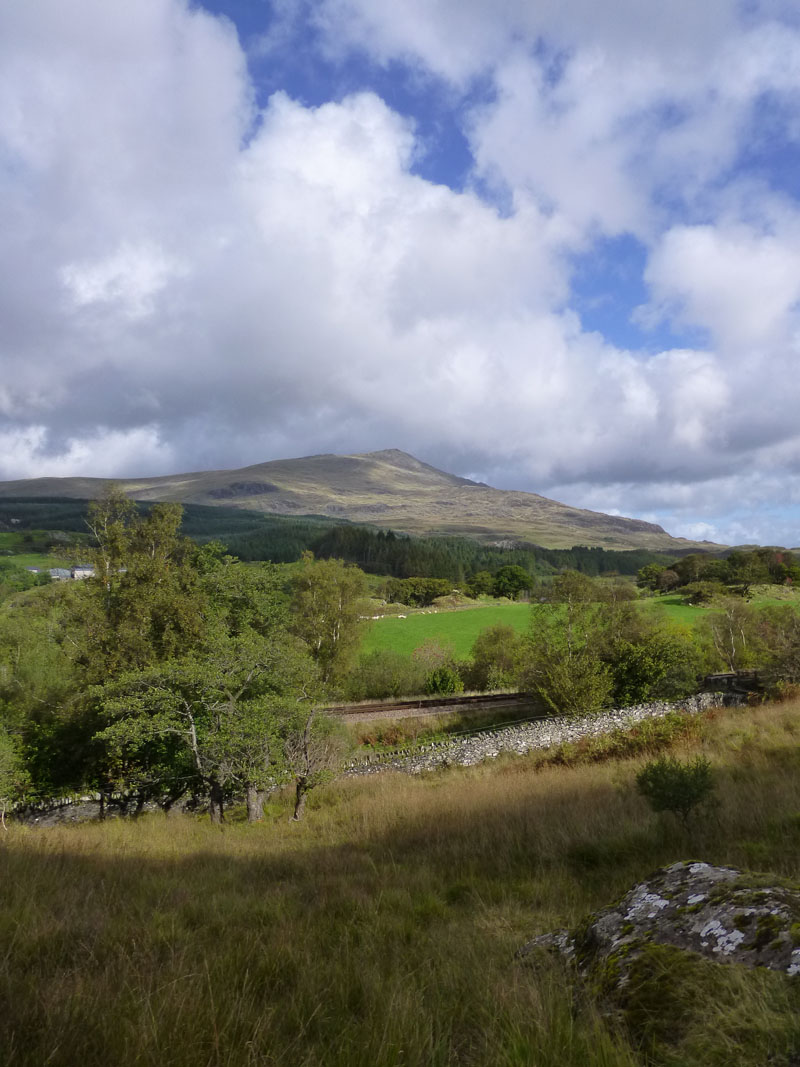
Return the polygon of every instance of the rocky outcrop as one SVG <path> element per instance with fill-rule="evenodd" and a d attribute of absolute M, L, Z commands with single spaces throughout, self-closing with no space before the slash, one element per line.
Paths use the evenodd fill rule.
<path fill-rule="evenodd" d="M 719 962 L 766 968 L 790 976 L 800 975 L 800 888 L 780 883 L 776 878 L 698 862 L 678 862 L 659 870 L 632 889 L 618 902 L 590 916 L 574 931 L 563 930 L 537 937 L 519 950 L 522 957 L 544 947 L 574 960 L 583 976 L 598 979 L 605 993 L 625 985 L 638 958 L 652 945 L 670 946 Z"/>

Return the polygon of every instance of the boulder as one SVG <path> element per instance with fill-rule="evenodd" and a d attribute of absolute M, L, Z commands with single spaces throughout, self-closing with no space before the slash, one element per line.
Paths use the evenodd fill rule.
<path fill-rule="evenodd" d="M 607 992 L 609 976 L 617 987 L 627 982 L 631 967 L 648 945 L 662 945 L 681 949 L 720 963 L 735 963 L 777 971 L 789 976 L 800 975 L 800 890 L 768 875 L 760 875 L 701 862 L 678 862 L 661 869 L 631 889 L 620 901 L 591 915 L 574 931 L 562 930 L 537 937 L 518 951 L 522 958 L 537 948 L 548 948 L 574 960 L 583 975 L 603 976 L 602 983 Z"/>

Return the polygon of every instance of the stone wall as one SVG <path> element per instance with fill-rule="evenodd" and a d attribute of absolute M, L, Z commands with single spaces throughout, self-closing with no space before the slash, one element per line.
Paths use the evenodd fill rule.
<path fill-rule="evenodd" d="M 345 773 L 349 776 L 372 774 L 392 770 L 413 774 L 449 765 L 471 766 L 506 752 L 520 754 L 607 733 L 620 728 L 625 728 L 646 719 L 661 718 L 672 712 L 697 713 L 715 706 L 743 703 L 745 698 L 736 694 L 702 693 L 678 702 L 660 702 L 608 710 L 592 716 L 576 717 L 555 717 L 395 751 L 388 753 L 377 753 L 370 757 L 353 761 Z"/>

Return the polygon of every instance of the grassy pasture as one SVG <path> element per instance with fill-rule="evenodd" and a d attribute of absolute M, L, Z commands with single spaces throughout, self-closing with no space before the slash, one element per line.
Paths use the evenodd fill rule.
<path fill-rule="evenodd" d="M 404 618 L 388 617 L 374 621 L 366 632 L 361 649 L 366 653 L 379 649 L 391 649 L 409 655 L 426 640 L 435 639 L 455 647 L 456 658 L 467 658 L 478 634 L 487 627 L 499 623 L 510 625 L 520 632 L 526 631 L 530 624 L 530 605 L 522 603 L 497 602 L 493 604 L 484 603 L 451 611 L 444 610 L 428 614 L 411 614 Z M 714 606 L 693 606 L 685 604 L 681 596 L 667 595 L 641 601 L 642 609 L 662 612 L 670 621 L 693 626 L 714 610 Z M 767 604 L 790 604 L 800 611 L 800 599 L 796 596 L 770 595 L 767 587 L 760 587 L 750 602 L 756 606 Z"/>
<path fill-rule="evenodd" d="M 70 565 L 64 559 L 50 553 L 47 549 L 47 540 L 49 535 L 42 531 L 0 531 L 0 560 L 7 560 L 17 566 L 37 566 L 43 568 L 57 567 Z"/>
<path fill-rule="evenodd" d="M 40 553 L 24 553 L 16 553 L 12 556 L 0 556 L 0 559 L 4 559 L 8 560 L 16 566 L 24 567 L 33 566 L 46 570 L 56 567 L 68 567 L 71 565 L 70 561 L 53 555 Z"/>
<path fill-rule="evenodd" d="M 510 625 L 522 633 L 528 628 L 530 620 L 530 605 L 520 603 L 499 603 L 493 604 L 481 604 L 474 607 L 424 614 L 410 614 L 406 618 L 388 617 L 374 621 L 366 633 L 362 645 L 362 651 L 366 653 L 381 649 L 392 649 L 408 655 L 427 640 L 432 638 L 454 645 L 457 658 L 467 658 L 478 634 L 487 627 L 499 623 Z"/>
<path fill-rule="evenodd" d="M 706 753 L 719 779 L 719 808 L 689 831 L 651 814 L 632 787 L 641 759 L 545 768 L 531 758 L 509 758 L 418 778 L 390 774 L 335 782 L 313 796 L 306 822 L 290 824 L 290 796 L 276 798 L 263 825 L 231 824 L 219 831 L 200 818 L 150 816 L 134 821 L 33 830 L 13 826 L 0 840 L 4 903 L 0 916 L 0 1050 L 5 1067 L 130 1067 L 179 1067 L 252 1065 L 566 1067 L 788 1066 L 800 1044 L 800 989 L 779 975 L 703 963 L 684 968 L 677 983 L 665 971 L 655 1009 L 627 1018 L 602 1011 L 558 960 L 542 954 L 528 967 L 514 961 L 514 950 L 536 934 L 568 923 L 609 902 L 659 865 L 691 857 L 800 877 L 800 705 L 726 711 L 706 718 L 677 754 Z"/>

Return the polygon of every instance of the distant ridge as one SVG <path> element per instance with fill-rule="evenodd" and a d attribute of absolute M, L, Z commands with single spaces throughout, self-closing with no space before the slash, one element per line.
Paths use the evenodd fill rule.
<path fill-rule="evenodd" d="M 712 547 L 708 542 L 694 542 L 672 537 L 656 524 L 572 507 L 533 493 L 501 490 L 438 469 L 399 449 L 351 455 L 323 454 L 294 459 L 270 461 L 235 470 L 202 471 L 150 478 L 120 479 L 116 481 L 133 499 L 230 506 L 283 515 L 317 514 L 366 523 L 407 533 L 468 536 L 484 541 L 522 541 L 556 549 L 579 545 L 617 549 L 645 548 L 667 552 Z M 0 482 L 0 496 L 95 498 L 103 495 L 108 479 L 84 478 L 43 478 Z"/>

